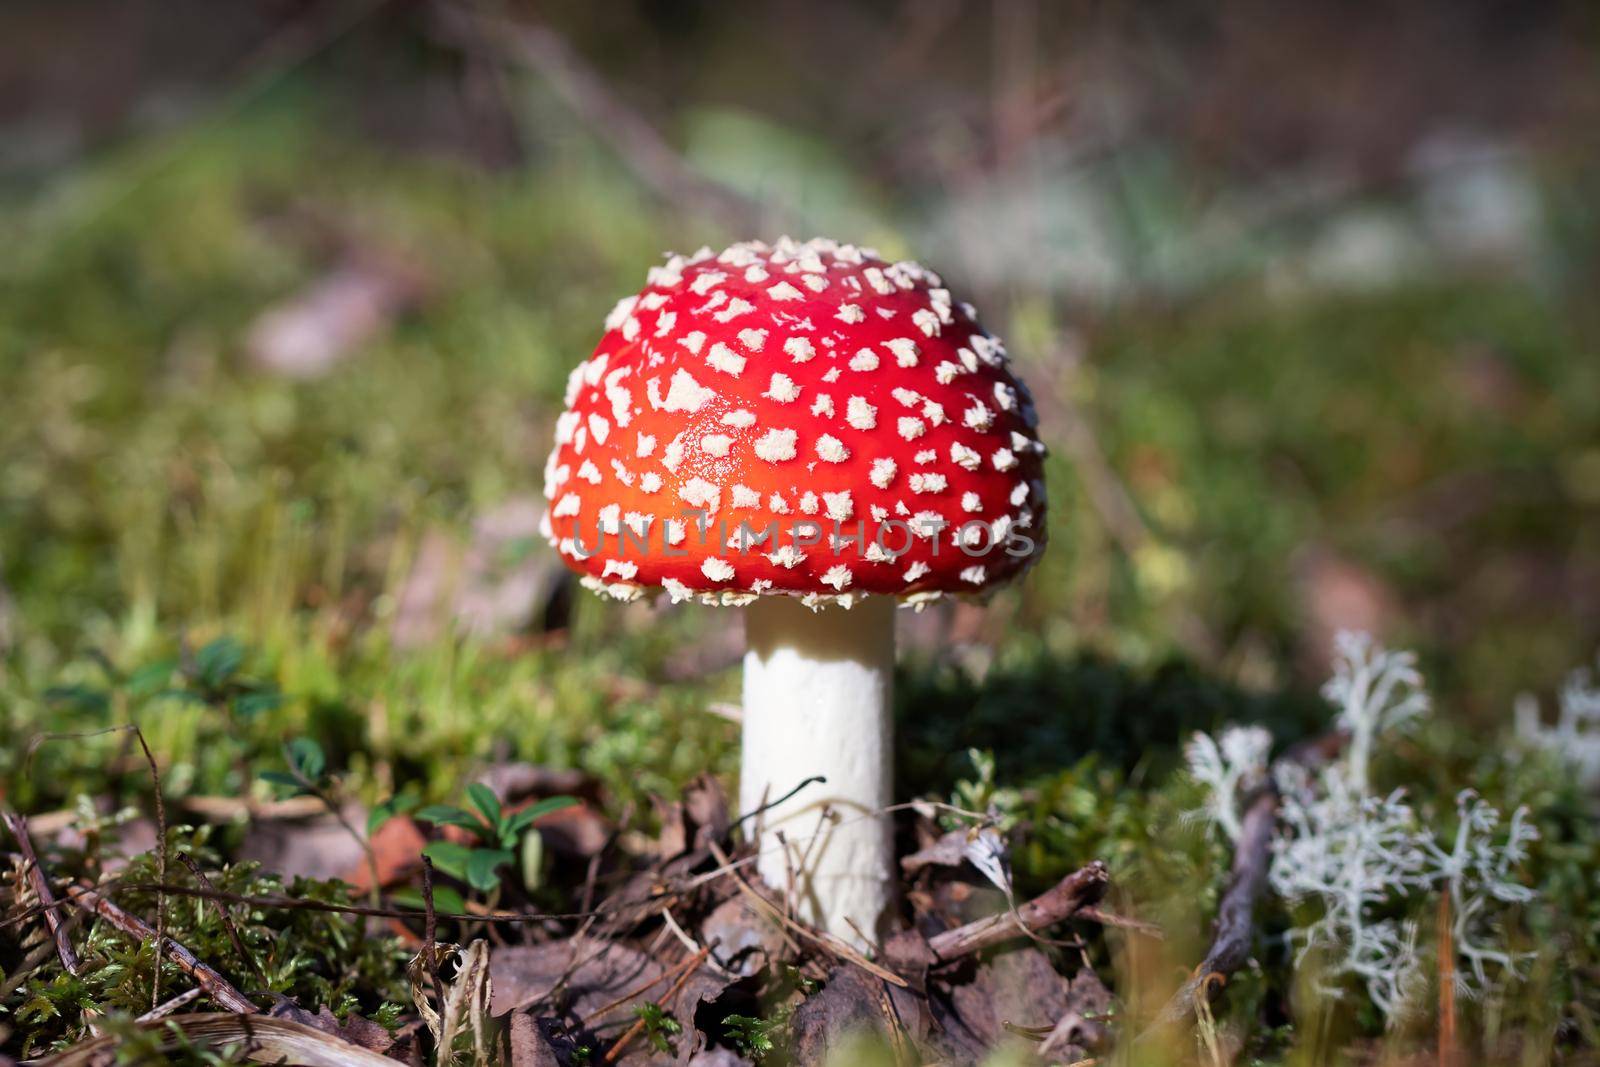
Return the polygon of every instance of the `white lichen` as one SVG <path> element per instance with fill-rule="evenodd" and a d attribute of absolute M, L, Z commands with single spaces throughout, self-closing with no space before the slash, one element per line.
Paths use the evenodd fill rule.
<path fill-rule="evenodd" d="M 1245 793 L 1261 784 L 1265 777 L 1272 738 L 1265 728 L 1228 726 L 1214 739 L 1205 733 L 1196 733 L 1185 748 L 1185 755 L 1192 776 L 1208 789 L 1205 807 L 1191 815 L 1206 818 L 1217 826 L 1230 842 L 1237 842 L 1241 832 L 1239 803 Z"/>
<path fill-rule="evenodd" d="M 1600 684 L 1589 670 L 1578 670 L 1571 674 L 1559 695 L 1557 722 L 1547 728 L 1540 720 L 1537 700 L 1532 695 L 1524 695 L 1518 699 L 1515 710 L 1517 734 L 1524 743 L 1549 753 L 1572 768 L 1586 791 L 1600 786 Z"/>
<path fill-rule="evenodd" d="M 1337 639 L 1334 675 L 1322 692 L 1337 709 L 1337 725 L 1347 738 L 1343 754 L 1314 774 L 1298 763 L 1284 762 L 1272 769 L 1281 801 L 1269 872 L 1271 888 L 1289 903 L 1310 905 L 1311 919 L 1287 932 L 1299 965 L 1315 957 L 1317 988 L 1333 997 L 1342 995 L 1350 978 L 1360 982 L 1372 1003 L 1393 1023 L 1407 1014 L 1425 983 L 1424 950 L 1418 946 L 1419 925 L 1400 916 L 1416 913 L 1427 899 L 1448 896 L 1454 981 L 1462 995 L 1479 996 L 1495 981 L 1514 977 L 1525 957 L 1497 946 L 1495 904 L 1524 904 L 1535 892 L 1515 879 L 1536 832 L 1521 807 L 1502 825 L 1501 811 L 1469 790 L 1458 795 L 1456 827 L 1445 834 L 1423 824 L 1402 788 L 1379 794 L 1372 789 L 1370 767 L 1375 748 L 1425 715 L 1430 705 L 1412 653 L 1386 650 L 1366 635 L 1342 634 Z M 1240 801 L 1261 782 L 1271 737 L 1258 728 L 1229 727 L 1215 739 L 1199 733 L 1185 749 L 1191 775 L 1206 787 L 1207 799 L 1200 813 L 1232 842 L 1240 838 Z"/>

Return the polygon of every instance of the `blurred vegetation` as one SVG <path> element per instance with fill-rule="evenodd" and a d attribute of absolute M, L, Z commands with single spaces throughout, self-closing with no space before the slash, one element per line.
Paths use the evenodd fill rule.
<path fill-rule="evenodd" d="M 9 807 L 40 813 L 97 797 L 147 810 L 149 782 L 120 732 L 34 746 L 37 736 L 138 724 L 161 762 L 167 796 L 271 794 L 259 773 L 282 765 L 286 740 L 313 737 L 342 793 L 372 805 L 403 788 L 445 802 L 488 763 L 514 758 L 593 772 L 615 810 L 640 809 L 704 771 L 735 772 L 738 728 L 705 710 L 738 688 L 719 647 L 734 613 L 577 599 L 562 632 L 465 633 L 434 603 L 423 640 L 397 640 L 433 538 L 464 550 L 483 516 L 535 494 L 566 372 L 594 343 L 603 314 L 661 252 L 741 236 L 727 219 L 664 205 L 545 90 L 518 84 L 526 165 L 489 169 L 447 154 L 402 151 L 354 131 L 349 97 L 313 66 L 181 128 L 108 146 L 43 181 L 0 185 L 0 582 L 0 791 Z M 1117 157 L 1124 214 L 1108 221 L 1146 278 L 1182 283 L 1096 296 L 934 261 L 1008 339 L 1051 443 L 1050 553 L 1024 581 L 981 609 L 963 605 L 909 620 L 901 683 L 900 795 L 946 796 L 971 774 L 968 748 L 994 753 L 993 788 L 1011 791 L 1021 887 L 1036 888 L 1095 855 L 1111 862 L 1121 901 L 1172 931 L 1161 962 L 1127 960 L 1099 941 L 1095 960 L 1128 980 L 1170 990 L 1201 952 L 1228 856 L 1183 816 L 1199 796 L 1177 769 L 1184 737 L 1231 720 L 1266 723 L 1283 746 L 1326 727 L 1316 698 L 1328 628 L 1353 614 L 1421 652 L 1443 712 L 1429 733 L 1392 758 L 1421 805 L 1446 820 L 1464 783 L 1503 805 L 1530 804 L 1544 836 L 1528 875 L 1544 895 L 1522 935 L 1543 951 L 1532 996 L 1496 1003 L 1483 1040 L 1500 1055 L 1520 1025 L 1566 1044 L 1595 1039 L 1600 917 L 1592 800 L 1559 768 L 1507 757 L 1510 701 L 1525 688 L 1546 692 L 1600 644 L 1600 325 L 1590 303 L 1594 224 L 1586 173 L 1557 152 L 1527 169 L 1543 208 L 1530 269 L 1467 262 L 1321 285 L 1314 250 L 1346 221 L 1416 215 L 1409 194 L 1361 190 L 1336 202 L 1329 219 L 1239 240 L 1227 270 L 1182 270 L 1210 238 L 1189 205 L 1179 153 L 1148 144 Z M 804 125 L 748 109 L 687 108 L 678 131 L 691 167 L 770 205 L 771 216 L 906 253 L 964 247 L 957 206 L 917 198 Z M 341 269 L 374 267 L 412 278 L 406 305 L 322 374 L 296 379 L 253 363 L 249 346 L 264 313 Z M 1271 942 L 1221 1010 L 1254 1028 L 1250 1049 L 1276 1056 L 1312 1008 L 1294 1004 Z M 372 941 L 341 973 L 285 971 L 272 985 L 320 1004 L 395 999 L 392 950 Z M 114 969 L 96 982 L 19 988 L 6 1011 L 41 1026 L 33 1052 L 66 1033 L 43 1022 L 69 1003 L 139 1007 Z M 1093 164 L 1029 187 L 1046 207 L 1106 175 Z M 351 930 L 321 918 L 300 933 L 333 960 Z M 181 920 L 231 970 L 239 965 L 198 907 Z M 1108 477 L 1133 510 L 1109 514 L 1095 480 Z M 262 893 L 271 874 L 235 867 L 240 889 Z M 288 918 L 263 914 L 245 929 L 262 942 Z M 1348 1004 L 1343 1027 L 1376 1036 L 1373 1021 Z M 537 544 L 496 563 L 506 571 L 544 551 Z"/>

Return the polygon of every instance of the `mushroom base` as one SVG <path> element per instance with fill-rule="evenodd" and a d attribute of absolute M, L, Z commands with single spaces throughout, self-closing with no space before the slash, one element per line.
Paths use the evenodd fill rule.
<path fill-rule="evenodd" d="M 827 782 L 811 785 L 757 818 L 758 871 L 769 886 L 791 894 L 798 914 L 809 923 L 862 948 L 862 936 L 881 939 L 891 914 L 894 890 L 891 818 L 882 811 L 890 802 L 893 746 L 892 717 L 895 599 L 872 596 L 851 609 L 816 612 L 788 597 L 763 597 L 745 609 L 747 648 L 744 663 L 741 809 L 748 812 L 788 792 L 808 776 L 823 775 Z"/>

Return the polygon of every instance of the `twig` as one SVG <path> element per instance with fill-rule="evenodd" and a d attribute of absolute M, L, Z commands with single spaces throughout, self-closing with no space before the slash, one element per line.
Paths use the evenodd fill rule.
<path fill-rule="evenodd" d="M 709 848 L 742 893 L 761 910 L 772 916 L 789 929 L 833 954 L 857 965 L 877 977 L 903 988 L 909 988 L 909 983 L 902 977 L 874 963 L 852 947 L 842 941 L 811 929 L 791 919 L 780 909 L 754 890 L 732 866 L 725 852 L 714 842 L 709 842 Z"/>
<path fill-rule="evenodd" d="M 169 937 L 160 935 L 147 923 L 116 906 L 93 890 L 81 887 L 69 887 L 67 896 L 72 903 L 94 914 L 122 932 L 143 941 L 148 940 L 164 945 L 172 960 L 200 986 L 218 1005 L 238 1014 L 254 1014 L 259 1010 L 222 975 L 203 962 L 184 946 Z"/>
<path fill-rule="evenodd" d="M 362 851 L 370 879 L 369 900 L 374 907 L 381 903 L 381 876 L 376 853 L 368 836 L 362 833 L 346 816 L 335 798 L 317 782 L 312 780 L 301 771 L 285 743 L 284 750 L 288 772 L 308 794 L 315 798 L 340 827 L 353 839 Z"/>
<path fill-rule="evenodd" d="M 129 723 L 128 727 L 137 739 L 148 765 L 157 825 L 157 882 L 164 883 L 167 879 L 169 844 L 167 838 L 167 823 L 158 764 L 141 730 L 136 723 Z M 156 919 L 152 976 L 152 1011 L 160 1005 L 162 947 L 166 940 L 166 895 L 158 891 L 156 898 Z"/>
<path fill-rule="evenodd" d="M 249 896 L 191 886 L 157 883 L 127 882 L 114 885 L 117 892 L 147 892 L 199 899 L 213 899 L 235 904 L 264 908 L 311 911 L 390 919 L 409 919 L 426 918 L 423 910 L 364 906 L 277 895 Z M 468 913 L 435 912 L 438 920 L 485 923 L 518 924 L 570 921 L 610 917 L 624 909 L 563 913 Z M 42 912 L 63 907 L 61 901 L 49 906 L 39 905 L 13 914 L 0 921 L 0 929 L 6 929 Z"/>
<path fill-rule="evenodd" d="M 11 833 L 17 841 L 24 860 L 28 882 L 44 909 L 44 918 L 55 944 L 56 951 L 65 970 L 74 977 L 80 974 L 81 962 L 69 938 L 64 920 L 54 906 L 56 899 L 33 847 L 24 816 L 7 810 L 0 814 Z"/>
<path fill-rule="evenodd" d="M 1102 907 L 1090 905 L 1080 908 L 1076 914 L 1075 918 L 1097 923 L 1104 926 L 1131 930 L 1158 939 L 1165 939 L 1165 931 L 1159 924 L 1106 911 Z"/>
<path fill-rule="evenodd" d="M 1451 920 L 1451 893 L 1445 892 L 1440 894 L 1438 913 L 1439 940 L 1438 955 L 1439 1012 L 1439 1030 L 1437 1056 L 1438 1067 L 1458 1067 L 1460 1056 L 1457 1028 L 1456 981 L 1455 963 L 1456 956 L 1453 940 L 1453 926 Z"/>
<path fill-rule="evenodd" d="M 433 866 L 431 859 L 424 853 L 422 858 L 422 894 L 424 905 L 424 937 L 422 950 L 424 965 L 434 997 L 443 1006 L 443 998 L 438 977 L 437 918 L 432 880 Z"/>
<path fill-rule="evenodd" d="M 701 947 L 681 926 L 675 919 L 669 907 L 662 910 L 662 918 L 665 926 L 678 941 L 691 953 L 698 952 Z M 731 974 L 715 958 L 708 960 L 709 965 L 724 975 Z"/>
<path fill-rule="evenodd" d="M 615 1009 L 641 996 L 664 980 L 676 976 L 685 969 L 691 969 L 708 959 L 710 948 L 706 946 L 696 950 L 677 963 L 665 969 L 655 977 L 609 1002 L 589 1015 L 582 1025 L 581 1029 L 593 1029 L 593 1023 Z"/>
<path fill-rule="evenodd" d="M 683 971 L 660 999 L 655 1002 L 657 1008 L 662 1008 L 676 997 L 686 983 L 709 954 L 710 946 L 708 945 L 686 960 Z M 602 1061 L 606 1063 L 613 1063 L 619 1058 L 626 1047 L 645 1027 L 645 1020 L 642 1016 L 627 1030 L 607 1052 Z"/>
<path fill-rule="evenodd" d="M 268 980 L 258 961 L 245 944 L 230 916 L 225 902 L 213 899 L 217 913 L 226 933 L 242 960 L 265 984 Z M 205 889 L 215 891 L 214 886 L 195 860 L 188 853 L 179 851 L 178 856 Z"/>
<path fill-rule="evenodd" d="M 1082 908 L 1097 903 L 1109 885 L 1109 875 L 1104 863 L 1096 860 L 1068 875 L 1046 892 L 1010 911 L 975 921 L 938 934 L 928 940 L 928 945 L 939 962 L 947 963 L 1014 937 L 1028 935 L 1071 917 Z"/>
<path fill-rule="evenodd" d="M 1186 1019 L 1196 1011 L 1198 999 L 1215 1000 L 1234 972 L 1247 960 L 1253 939 L 1253 911 L 1267 879 L 1271 857 L 1271 845 L 1281 798 L 1269 779 L 1246 808 L 1233 857 L 1230 880 L 1219 902 L 1214 937 L 1206 955 L 1190 977 L 1159 1013 L 1151 1027 L 1139 1036 L 1141 1041 L 1164 1027 Z M 1335 756 L 1346 738 L 1335 732 L 1296 746 L 1283 756 L 1283 761 L 1313 767 Z"/>
<path fill-rule="evenodd" d="M 178 1009 L 200 998 L 206 992 L 203 988 L 196 986 L 168 1000 L 156 1008 L 138 1017 L 133 1021 L 139 1024 L 147 1023 L 171 1014 Z"/>
<path fill-rule="evenodd" d="M 802 790 L 813 784 L 826 784 L 826 776 L 816 775 L 804 779 L 790 790 L 775 800 L 766 801 L 756 808 L 742 815 L 730 824 L 730 831 L 750 819 L 758 816 L 777 807 L 796 795 Z"/>
<path fill-rule="evenodd" d="M 1276 789 L 1269 782 L 1246 808 L 1234 854 L 1230 880 L 1219 902 L 1213 940 L 1205 957 L 1157 1018 L 1158 1025 L 1175 1023 L 1195 1012 L 1201 1000 L 1208 1002 L 1216 997 L 1234 972 L 1247 960 L 1253 939 L 1253 910 L 1264 886 L 1270 864 L 1270 848 L 1280 799 Z"/>

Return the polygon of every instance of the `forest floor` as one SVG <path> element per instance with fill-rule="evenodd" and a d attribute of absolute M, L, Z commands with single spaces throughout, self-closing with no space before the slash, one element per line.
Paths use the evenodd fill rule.
<path fill-rule="evenodd" d="M 1078 872 L 1095 885 L 1040 936 L 942 958 L 900 943 L 867 960 L 813 941 L 743 877 L 730 796 L 738 750 L 736 612 L 602 602 L 572 589 L 537 537 L 539 475 L 567 370 L 587 353 L 610 302 L 635 289 L 664 244 L 701 241 L 593 159 L 499 178 L 387 155 L 324 135 L 293 96 L 149 151 L 109 152 L 57 197 L 5 201 L 0 229 L 14 238 L 0 294 L 0 804 L 27 819 L 4 843 L 0 1051 L 19 1058 L 114 1047 L 196 1058 L 250 1041 L 285 1055 L 349 1055 L 352 1046 L 425 1062 L 509 1051 L 512 1063 L 687 1062 L 905 1062 L 916 1045 L 956 1061 L 1325 1062 L 1459 1054 L 1461 1062 L 1589 1062 L 1600 1027 L 1600 832 L 1578 771 L 1514 739 L 1513 700 L 1532 690 L 1548 708 L 1567 671 L 1593 659 L 1600 563 L 1600 363 L 1579 296 L 1470 271 L 1399 285 L 1275 295 L 1235 282 L 1170 302 L 1103 309 L 1070 327 L 1046 298 L 1014 297 L 1012 342 L 1052 443 L 1050 549 L 1042 565 L 992 601 L 902 617 L 896 794 L 987 813 L 981 828 L 907 811 L 898 826 L 908 870 L 906 906 L 924 932 L 1005 910 L 1006 894 L 952 848 L 980 830 L 1006 840 L 1016 902 L 1047 894 Z M 1206 953 L 1233 850 L 1196 812 L 1208 802 L 1183 755 L 1192 734 L 1242 722 L 1269 728 L 1278 753 L 1335 728 L 1318 691 L 1343 626 L 1361 626 L 1418 652 L 1438 710 L 1375 757 L 1373 773 L 1443 838 L 1455 831 L 1458 791 L 1470 787 L 1505 813 L 1525 805 L 1540 836 L 1516 869 L 1535 894 L 1496 933 L 1525 958 L 1479 999 L 1442 1000 L 1435 974 L 1415 1014 L 1387 1028 L 1358 983 L 1337 1000 L 1312 988 L 1282 938 L 1308 915 L 1264 891 L 1250 953 L 1199 1022 L 1137 1045 Z M 1437 946 L 1439 896 L 1388 908 Z M 275 1019 L 241 1031 L 241 1008 Z M 41 911 L 40 875 L 61 906 Z"/>

